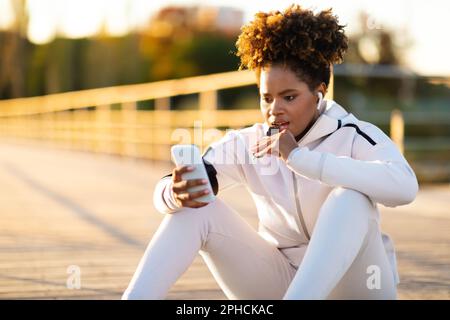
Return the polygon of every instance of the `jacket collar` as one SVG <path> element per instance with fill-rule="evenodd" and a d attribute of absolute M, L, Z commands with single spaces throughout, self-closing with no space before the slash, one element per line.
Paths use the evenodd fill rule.
<path fill-rule="evenodd" d="M 338 129 L 339 120 L 343 118 L 348 115 L 347 111 L 333 100 L 324 100 L 323 103 L 326 103 L 324 110 L 317 120 L 309 130 L 297 143 L 300 146 L 304 146 L 310 143 L 328 135 L 332 133 Z M 264 132 L 267 132 L 268 128 L 268 124 L 264 123 Z"/>

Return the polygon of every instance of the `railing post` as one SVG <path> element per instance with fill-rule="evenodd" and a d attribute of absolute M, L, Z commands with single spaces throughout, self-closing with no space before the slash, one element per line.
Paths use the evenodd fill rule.
<path fill-rule="evenodd" d="M 200 117 L 206 120 L 206 123 L 196 122 L 196 126 L 201 125 L 201 133 L 205 132 L 205 130 L 210 129 L 215 129 L 217 126 L 217 120 L 218 98 L 218 94 L 216 90 L 211 91 L 199 92 L 199 112 L 204 114 Z M 204 151 L 203 148 L 204 146 L 203 135 L 202 133 L 201 137 L 196 137 L 197 141 L 201 139 L 198 143 L 200 143 L 199 147 L 200 147 L 202 152 Z M 199 131 L 198 129 L 193 132 Z"/>
<path fill-rule="evenodd" d="M 403 115 L 401 111 L 397 109 L 395 109 L 391 112 L 390 125 L 390 132 L 391 138 L 393 141 L 397 146 L 402 154 L 404 153 L 404 122 Z"/>
<path fill-rule="evenodd" d="M 136 143 L 137 136 L 136 132 L 137 128 L 137 106 L 136 102 L 126 102 L 128 103 L 123 103 L 121 108 L 122 114 L 122 120 L 123 136 L 124 140 L 122 144 L 122 154 L 126 156 L 134 157 L 138 156 L 137 152 Z"/>
<path fill-rule="evenodd" d="M 89 138 L 89 124 L 88 126 L 89 120 L 89 111 L 82 109 L 77 109 L 72 111 L 71 124 L 71 142 L 72 148 L 78 149 L 86 151 L 91 151 L 91 148 Z"/>
<path fill-rule="evenodd" d="M 108 153 L 112 150 L 111 135 L 111 129 L 110 131 L 111 123 L 111 117 L 110 112 L 111 106 L 108 104 L 104 105 L 100 105 L 96 107 L 96 111 L 97 137 L 96 136 L 97 141 L 96 152 L 103 152 Z"/>
<path fill-rule="evenodd" d="M 159 126 L 163 123 L 157 119 L 166 111 L 171 111 L 171 101 L 170 97 L 163 97 L 161 98 L 155 99 L 155 110 L 152 125 L 153 127 Z M 160 158 L 159 154 L 163 154 L 165 158 L 170 152 L 169 146 L 169 142 L 167 146 L 152 143 L 151 149 L 150 149 L 152 160 L 156 160 Z M 155 136 L 159 136 L 158 131 L 154 130 L 152 132 L 152 140 Z M 165 124 L 165 126 L 171 130 L 171 122 Z M 163 110 L 163 113 L 158 112 Z"/>
<path fill-rule="evenodd" d="M 214 111 L 217 110 L 218 99 L 217 96 L 217 92 L 218 91 L 214 90 L 212 91 L 200 92 L 199 95 L 199 109 L 202 111 L 206 110 L 210 111 Z"/>
<path fill-rule="evenodd" d="M 170 97 L 165 97 L 161 98 L 155 99 L 155 110 L 170 110 L 171 108 L 170 101 Z"/>
<path fill-rule="evenodd" d="M 55 112 L 49 112 L 47 116 L 48 123 L 47 123 L 50 133 L 49 131 L 50 144 L 55 147 L 57 139 L 56 138 L 57 133 L 56 132 L 56 116 Z"/>
<path fill-rule="evenodd" d="M 79 127 L 80 121 L 78 120 L 78 116 L 79 110 L 73 110 L 69 112 L 69 116 L 67 120 L 63 118 L 63 120 L 62 121 L 66 123 L 65 127 L 67 131 L 67 135 L 68 143 L 69 148 L 73 150 L 78 150 L 80 147 L 82 141 L 79 141 L 78 136 L 79 138 Z"/>

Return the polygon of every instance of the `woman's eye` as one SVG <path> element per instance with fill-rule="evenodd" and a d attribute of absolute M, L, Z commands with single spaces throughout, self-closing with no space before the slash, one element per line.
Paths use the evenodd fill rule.
<path fill-rule="evenodd" d="M 271 101 L 271 99 L 266 97 L 262 97 L 262 100 L 266 103 L 270 103 Z"/>
<path fill-rule="evenodd" d="M 295 99 L 295 96 L 285 96 L 285 100 L 287 101 L 291 101 Z"/>

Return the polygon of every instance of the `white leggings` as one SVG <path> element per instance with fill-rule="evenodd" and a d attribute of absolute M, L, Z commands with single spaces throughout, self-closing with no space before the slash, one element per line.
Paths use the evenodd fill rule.
<path fill-rule="evenodd" d="M 177 212 L 166 216 L 150 242 L 122 299 L 164 299 L 171 287 L 189 267 L 199 252 L 228 299 L 396 299 L 396 288 L 393 273 L 384 248 L 374 206 L 368 198 L 360 193 L 349 189 L 335 188 L 323 203 L 310 241 L 298 270 L 293 266 L 277 247 L 267 241 L 244 220 L 240 215 L 218 198 L 213 202 L 201 208 L 183 208 Z"/>

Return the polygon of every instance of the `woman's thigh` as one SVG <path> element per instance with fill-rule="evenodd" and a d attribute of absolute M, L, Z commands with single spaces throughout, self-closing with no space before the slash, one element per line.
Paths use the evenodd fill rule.
<path fill-rule="evenodd" d="M 396 286 L 393 272 L 385 251 L 378 222 L 372 219 L 369 224 L 369 229 L 365 241 L 360 251 L 350 267 L 329 296 L 328 299 L 396 299 Z"/>
<path fill-rule="evenodd" d="M 229 299 L 281 299 L 286 291 L 296 271 L 289 263 L 285 256 L 272 244 L 268 242 L 255 230 L 234 210 L 218 198 L 213 206 L 209 205 L 203 208 L 211 207 L 208 213 L 208 235 L 200 253 L 221 288 Z"/>

